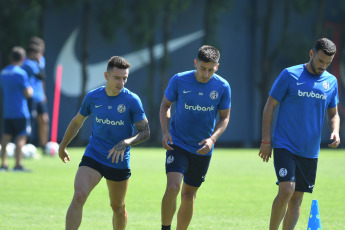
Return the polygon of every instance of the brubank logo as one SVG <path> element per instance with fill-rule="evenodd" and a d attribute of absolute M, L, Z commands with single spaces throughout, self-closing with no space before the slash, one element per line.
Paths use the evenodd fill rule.
<path fill-rule="evenodd" d="M 299 90 L 298 91 L 298 96 L 303 97 L 309 97 L 321 99 L 326 100 L 327 96 L 328 95 L 324 94 L 314 93 L 313 91 L 309 92 L 303 92 Z"/>
<path fill-rule="evenodd" d="M 214 110 L 214 106 L 206 107 L 202 107 L 198 105 L 194 106 L 188 105 L 185 103 L 185 109 L 188 110 L 203 111 L 212 111 Z"/>
<path fill-rule="evenodd" d="M 103 119 L 99 119 L 96 115 L 96 122 L 99 123 L 110 125 L 124 125 L 124 121 L 123 120 L 117 121 L 112 121 L 107 118 L 105 120 Z"/>

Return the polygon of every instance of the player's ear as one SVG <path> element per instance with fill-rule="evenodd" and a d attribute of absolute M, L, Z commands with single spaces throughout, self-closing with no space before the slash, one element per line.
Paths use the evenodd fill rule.
<path fill-rule="evenodd" d="M 314 54 L 314 52 L 312 48 L 309 53 L 309 54 L 311 60 Z"/>
<path fill-rule="evenodd" d="M 109 79 L 109 75 L 108 72 L 104 72 L 104 76 L 107 81 Z"/>
<path fill-rule="evenodd" d="M 198 60 L 194 59 L 194 65 L 196 69 L 197 67 L 197 61 Z"/>
<path fill-rule="evenodd" d="M 217 71 L 219 67 L 219 63 L 218 63 L 215 68 L 215 73 Z"/>

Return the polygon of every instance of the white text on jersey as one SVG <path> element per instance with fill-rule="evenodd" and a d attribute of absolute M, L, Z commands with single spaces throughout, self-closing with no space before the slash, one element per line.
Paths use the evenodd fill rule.
<path fill-rule="evenodd" d="M 202 107 L 198 105 L 194 106 L 188 105 L 185 103 L 185 108 L 186 110 L 190 110 L 205 111 L 212 111 L 214 110 L 214 106 L 206 107 Z"/>
<path fill-rule="evenodd" d="M 314 93 L 313 91 L 309 92 L 303 92 L 299 90 L 298 91 L 298 96 L 303 97 L 309 97 L 321 99 L 326 100 L 327 96 L 328 95 L 324 94 Z"/>
<path fill-rule="evenodd" d="M 105 119 L 101 119 L 97 117 L 96 118 L 96 122 L 99 123 L 110 125 L 124 125 L 124 121 L 123 120 L 117 121 L 112 121 L 107 118 L 104 120 Z"/>

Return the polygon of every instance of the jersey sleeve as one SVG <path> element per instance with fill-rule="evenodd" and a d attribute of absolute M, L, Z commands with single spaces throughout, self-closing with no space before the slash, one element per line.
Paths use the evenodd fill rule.
<path fill-rule="evenodd" d="M 225 110 L 231 107 L 231 89 L 229 84 L 226 84 L 225 87 L 224 91 L 221 97 L 219 106 L 219 110 Z"/>
<path fill-rule="evenodd" d="M 287 70 L 285 69 L 284 69 L 275 81 L 269 94 L 272 97 L 279 102 L 281 102 L 286 94 L 288 90 L 289 82 L 289 74 Z"/>
<path fill-rule="evenodd" d="M 28 76 L 26 71 L 22 71 L 21 74 L 21 86 L 22 90 L 24 90 L 31 86 L 29 80 Z"/>
<path fill-rule="evenodd" d="M 336 79 L 335 81 L 334 86 L 334 91 L 332 99 L 331 99 L 329 104 L 328 107 L 328 108 L 332 108 L 336 107 L 339 102 L 338 88 L 338 84 Z"/>
<path fill-rule="evenodd" d="M 165 92 L 165 95 L 167 99 L 171 102 L 174 102 L 177 98 L 177 84 L 178 76 L 176 75 L 174 75 L 171 79 Z"/>
<path fill-rule="evenodd" d="M 146 116 L 140 98 L 136 95 L 134 93 L 133 98 L 131 105 L 131 120 L 135 123 L 142 120 L 147 117 Z"/>
<path fill-rule="evenodd" d="M 79 112 L 79 113 L 85 117 L 87 117 L 91 114 L 90 99 L 90 91 L 85 97 L 82 104 L 80 109 Z"/>

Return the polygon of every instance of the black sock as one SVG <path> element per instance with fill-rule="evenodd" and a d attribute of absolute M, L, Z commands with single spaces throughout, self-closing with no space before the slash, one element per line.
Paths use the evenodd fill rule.
<path fill-rule="evenodd" d="M 166 226 L 162 225 L 162 230 L 170 230 L 171 229 L 171 225 Z"/>

